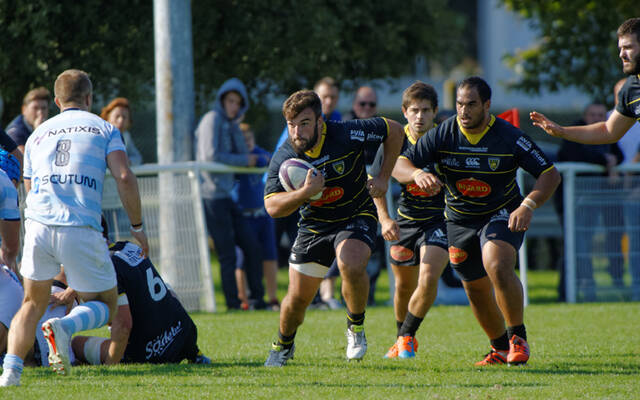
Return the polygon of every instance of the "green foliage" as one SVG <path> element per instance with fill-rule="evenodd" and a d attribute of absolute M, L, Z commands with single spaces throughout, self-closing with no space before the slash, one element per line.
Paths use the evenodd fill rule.
<path fill-rule="evenodd" d="M 5 104 L 3 119 L 5 123 L 19 113 L 22 99 L 29 89 L 43 85 L 53 92 L 53 83 L 57 75 L 65 69 L 74 68 L 85 70 L 91 74 L 97 101 L 117 95 L 138 99 L 148 92 L 148 84 L 153 82 L 153 46 L 149 39 L 153 34 L 152 2 L 141 0 L 112 0 L 107 3 L 97 0 L 87 0 L 80 2 L 69 0 L 50 1 L 44 0 L 21 1 L 17 0 L 0 0 L 0 24 L 3 28 L 3 33 L 0 37 L 0 92 Z"/>
<path fill-rule="evenodd" d="M 416 54 L 449 66 L 465 48 L 460 35 L 465 19 L 447 7 L 449 0 L 407 0 L 400 5 L 382 0 L 363 2 L 354 0 L 297 2 L 286 0 L 257 1 L 218 0 L 191 2 L 193 43 L 197 107 L 196 114 L 200 115 L 214 97 L 215 90 L 228 77 L 237 76 L 247 84 L 255 104 L 262 103 L 268 94 L 283 95 L 310 85 L 322 76 L 331 75 L 341 81 L 351 80 L 352 86 L 364 80 L 394 77 L 411 70 Z M 140 0 L 112 0 L 107 4 L 97 0 L 75 1 L 19 0 L 0 0 L 0 26 L 4 27 L 0 40 L 0 93 L 5 101 L 4 123 L 19 113 L 22 97 L 31 88 L 42 85 L 52 89 L 56 75 L 68 68 L 79 68 L 91 73 L 98 105 L 116 95 L 128 97 L 135 103 L 152 97 L 154 84 L 153 2 Z M 255 111 L 265 111 L 259 105 Z"/>
<path fill-rule="evenodd" d="M 531 47 L 506 56 L 506 60 L 519 74 L 519 80 L 511 86 L 527 93 L 539 93 L 543 88 L 554 92 L 569 87 L 574 87 L 592 96 L 593 100 L 613 104 L 613 84 L 623 76 L 621 64 L 618 58 L 616 30 L 623 21 L 631 17 L 637 16 L 637 2 L 630 0 L 621 0 L 613 2 L 590 0 L 563 1 L 559 0 L 500 0 L 504 5 L 518 13 L 529 22 L 538 36 L 538 42 Z"/>

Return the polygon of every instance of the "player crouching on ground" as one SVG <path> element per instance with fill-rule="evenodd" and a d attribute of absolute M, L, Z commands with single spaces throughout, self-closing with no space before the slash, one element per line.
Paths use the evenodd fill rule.
<path fill-rule="evenodd" d="M 174 293 L 162 279 L 152 263 L 143 253 L 140 247 L 130 242 L 125 241 L 111 244 L 109 248 L 113 264 L 116 271 L 118 291 L 118 309 L 110 328 L 110 339 L 101 337 L 75 336 L 72 341 L 73 351 L 79 361 L 95 365 L 102 364 L 116 364 L 120 362 L 145 363 L 179 363 L 186 358 L 191 363 L 210 364 L 210 359 L 201 354 L 197 346 L 197 328 Z M 102 223 L 104 235 L 108 236 L 106 223 L 103 217 Z"/>

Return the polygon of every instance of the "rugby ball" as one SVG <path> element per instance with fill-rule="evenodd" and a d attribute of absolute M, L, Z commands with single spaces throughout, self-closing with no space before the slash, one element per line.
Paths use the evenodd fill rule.
<path fill-rule="evenodd" d="M 315 167 L 306 161 L 298 158 L 291 158 L 286 160 L 280 165 L 279 172 L 279 179 L 282 185 L 288 192 L 296 190 L 303 186 L 306 178 L 307 171 L 312 168 L 317 175 L 318 172 Z M 319 200 L 322 196 L 322 191 L 310 198 L 310 200 Z"/>

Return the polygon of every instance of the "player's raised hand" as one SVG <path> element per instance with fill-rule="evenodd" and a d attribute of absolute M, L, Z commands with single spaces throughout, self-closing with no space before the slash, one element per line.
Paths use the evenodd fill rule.
<path fill-rule="evenodd" d="M 437 193 L 443 185 L 443 184 L 438 177 L 431 173 L 426 172 L 422 170 L 416 170 L 413 176 L 414 178 L 414 182 L 423 190 L 428 193 Z"/>
<path fill-rule="evenodd" d="M 373 197 L 382 197 L 385 195 L 388 188 L 388 179 L 385 179 L 377 177 L 373 177 L 367 181 L 367 188 L 372 198 Z"/>
<path fill-rule="evenodd" d="M 307 171 L 307 173 L 304 184 L 302 188 L 308 195 L 308 199 L 323 191 L 324 187 L 325 179 L 322 173 L 320 173 L 315 169 L 312 168 Z"/>
<path fill-rule="evenodd" d="M 559 125 L 549 119 L 544 115 L 533 110 L 530 114 L 530 118 L 533 125 L 538 127 L 542 129 L 547 133 L 552 136 L 557 137 L 562 137 L 563 133 L 563 128 Z"/>
<path fill-rule="evenodd" d="M 136 231 L 132 230 L 130 231 L 133 237 L 137 240 L 145 255 L 148 256 L 149 252 L 149 247 L 148 240 L 146 234 L 144 230 Z"/>

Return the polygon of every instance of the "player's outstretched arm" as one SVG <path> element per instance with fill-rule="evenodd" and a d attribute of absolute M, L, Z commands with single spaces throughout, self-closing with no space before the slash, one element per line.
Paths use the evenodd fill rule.
<path fill-rule="evenodd" d="M 117 185 L 119 195 L 124 208 L 128 214 L 131 224 L 137 226 L 143 224 L 140 196 L 136 177 L 129 167 L 128 159 L 124 151 L 118 150 L 110 152 L 107 156 L 107 163 Z M 145 254 L 149 254 L 149 247 L 147 238 L 144 230 L 137 231 L 133 229 L 131 232 L 133 236 L 140 244 Z"/>
<path fill-rule="evenodd" d="M 561 181 L 561 176 L 557 169 L 554 167 L 539 176 L 531 192 L 525 197 L 520 206 L 511 213 L 509 220 L 508 226 L 510 230 L 515 232 L 527 230 L 529 226 L 535 209 L 545 203 L 552 195 Z"/>
<path fill-rule="evenodd" d="M 547 133 L 552 136 L 575 142 L 586 144 L 602 144 L 615 143 L 625 134 L 635 121 L 634 119 L 625 116 L 614 110 L 606 122 L 598 122 L 593 124 L 580 126 L 562 126 L 550 120 L 543 114 L 533 111 L 530 114 L 530 118 L 534 126 L 541 128 Z"/>
<path fill-rule="evenodd" d="M 317 173 L 315 169 L 308 169 L 304 185 L 296 190 L 289 192 L 279 192 L 266 197 L 264 201 L 266 210 L 272 218 L 277 218 L 286 217 L 294 212 L 312 197 L 323 190 L 324 186 L 324 177 L 321 173 Z"/>

